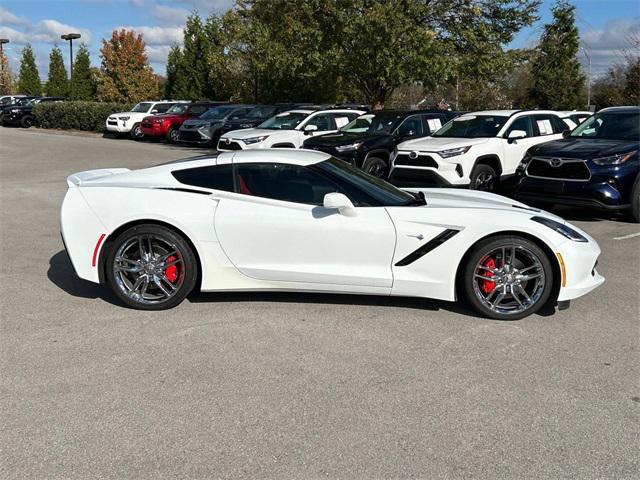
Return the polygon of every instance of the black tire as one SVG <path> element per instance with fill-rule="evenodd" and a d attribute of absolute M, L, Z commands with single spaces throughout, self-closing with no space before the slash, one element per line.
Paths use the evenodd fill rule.
<path fill-rule="evenodd" d="M 640 223 L 640 173 L 635 180 L 630 199 L 631 205 L 629 212 L 633 221 L 636 223 Z"/>
<path fill-rule="evenodd" d="M 141 127 L 140 123 L 135 123 L 131 129 L 129 133 L 130 138 L 134 140 L 141 140 L 145 137 L 141 130 Z"/>
<path fill-rule="evenodd" d="M 198 264 L 194 253 L 188 242 L 180 235 L 169 228 L 152 224 L 142 224 L 131 228 L 120 234 L 113 242 L 109 242 L 104 268 L 108 285 L 119 300 L 129 307 L 142 310 L 161 310 L 173 308 L 182 302 L 195 287 L 198 275 Z M 151 251 L 154 255 L 148 256 L 148 241 L 152 244 Z M 139 286 L 135 288 L 137 280 L 141 280 Z M 117 254 L 120 260 L 116 263 Z M 125 265 L 129 270 L 122 269 Z M 140 249 L 146 249 L 143 254 Z M 171 268 L 175 269 L 170 273 Z"/>
<path fill-rule="evenodd" d="M 384 179 L 388 178 L 389 171 L 389 167 L 387 162 L 383 159 L 379 157 L 372 156 L 367 158 L 364 162 L 362 166 L 362 170 L 371 175 L 380 178 Z"/>
<path fill-rule="evenodd" d="M 21 127 L 25 128 L 29 128 L 33 125 L 34 117 L 35 116 L 30 115 L 26 115 L 21 118 L 20 123 Z"/>
<path fill-rule="evenodd" d="M 482 240 L 475 245 L 467 256 L 461 271 L 460 286 L 465 299 L 471 307 L 485 317 L 501 320 L 518 320 L 536 312 L 548 302 L 554 286 L 554 279 L 551 261 L 543 250 L 533 242 L 523 237 L 511 235 L 500 235 Z M 499 257 L 493 258 L 492 252 L 501 252 L 504 246 L 505 252 L 502 259 L 507 258 L 507 262 L 502 263 Z M 494 282 L 475 277 L 479 273 L 495 278 Z M 530 263 L 533 267 L 526 265 L 529 254 L 537 260 Z M 502 272 L 490 273 L 487 268 L 496 268 Z M 512 273 L 505 273 L 504 263 L 513 265 L 506 271 Z M 497 304 L 496 308 L 490 308 L 491 299 Z M 537 275 L 536 278 L 526 279 L 529 275 Z M 500 281 L 504 281 L 505 285 L 501 288 Z M 526 275 L 518 272 L 528 270 Z M 494 259 L 494 265 L 487 263 Z M 497 300 L 503 294 L 503 300 Z M 515 244 L 515 250 L 511 250 Z"/>
<path fill-rule="evenodd" d="M 471 172 L 469 189 L 475 190 L 493 192 L 497 189 L 499 179 L 497 174 L 493 167 L 485 164 L 477 164 Z"/>
<path fill-rule="evenodd" d="M 170 127 L 170 128 L 167 132 L 166 137 L 169 143 L 174 144 L 178 143 L 179 141 L 179 129 L 175 127 Z"/>

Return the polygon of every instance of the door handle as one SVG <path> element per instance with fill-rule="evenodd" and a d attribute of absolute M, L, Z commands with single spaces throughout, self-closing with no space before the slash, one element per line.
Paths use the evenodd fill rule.
<path fill-rule="evenodd" d="M 409 234 L 406 236 L 410 237 L 415 238 L 421 241 L 425 238 L 424 237 L 422 234 L 418 234 L 414 235 Z"/>

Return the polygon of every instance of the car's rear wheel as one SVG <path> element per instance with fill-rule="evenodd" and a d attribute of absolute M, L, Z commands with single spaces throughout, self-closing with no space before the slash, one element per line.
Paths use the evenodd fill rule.
<path fill-rule="evenodd" d="M 470 179 L 470 189 L 491 192 L 495 191 L 498 183 L 498 177 L 493 167 L 483 164 L 476 165 L 471 174 Z"/>
<path fill-rule="evenodd" d="M 143 132 L 142 134 L 140 123 L 135 123 L 137 124 L 134 124 L 129 134 L 132 139 L 137 140 L 141 140 L 144 136 Z"/>
<path fill-rule="evenodd" d="M 20 125 L 25 128 L 29 128 L 33 125 L 34 117 L 31 115 L 25 115 L 20 121 Z"/>
<path fill-rule="evenodd" d="M 157 225 L 148 224 L 135 226 L 120 234 L 110 245 L 105 264 L 106 274 L 109 285 L 117 297 L 128 306 L 138 309 L 149 310 L 159 310 L 171 308 L 182 302 L 195 286 L 197 279 L 197 261 L 191 248 L 184 238 L 168 228 Z"/>
<path fill-rule="evenodd" d="M 172 127 L 168 130 L 167 135 L 167 139 L 170 143 L 174 144 L 179 142 L 179 129 L 175 127 Z"/>
<path fill-rule="evenodd" d="M 535 243 L 523 237 L 505 235 L 493 237 L 480 241 L 471 251 L 463 268 L 462 277 L 462 286 L 466 298 L 473 308 L 486 317 L 502 320 L 517 320 L 534 313 L 547 303 L 553 287 L 553 270 L 547 254 Z"/>
<path fill-rule="evenodd" d="M 370 157 L 365 160 L 362 166 L 362 170 L 371 175 L 379 178 L 386 179 L 388 176 L 388 166 L 387 162 L 383 159 L 378 157 Z"/>

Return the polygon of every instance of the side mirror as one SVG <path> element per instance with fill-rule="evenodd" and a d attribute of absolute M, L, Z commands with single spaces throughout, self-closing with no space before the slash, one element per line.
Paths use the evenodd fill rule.
<path fill-rule="evenodd" d="M 304 132 L 306 135 L 310 135 L 313 132 L 318 130 L 318 126 L 316 125 L 306 125 L 304 128 Z"/>
<path fill-rule="evenodd" d="M 337 209 L 339 212 L 341 214 L 348 217 L 353 217 L 357 215 L 357 212 L 353 204 L 347 196 L 341 193 L 333 192 L 335 193 L 329 193 L 324 196 L 323 206 L 328 209 Z"/>
<path fill-rule="evenodd" d="M 516 140 L 526 138 L 528 134 L 524 131 L 520 130 L 513 130 L 511 131 L 510 131 L 507 138 L 508 138 L 509 143 L 514 143 Z"/>
<path fill-rule="evenodd" d="M 149 113 L 154 114 L 158 113 L 158 110 L 156 109 L 154 109 Z"/>

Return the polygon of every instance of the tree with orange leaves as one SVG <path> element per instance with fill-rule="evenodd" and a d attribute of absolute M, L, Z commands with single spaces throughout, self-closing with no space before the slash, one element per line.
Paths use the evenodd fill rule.
<path fill-rule="evenodd" d="M 133 103 L 144 100 L 156 98 L 159 92 L 158 80 L 149 64 L 148 57 L 145 51 L 145 45 L 141 34 L 123 29 L 113 31 L 111 39 L 103 41 L 101 51 L 102 63 L 97 95 L 100 101 L 127 103 Z"/>

